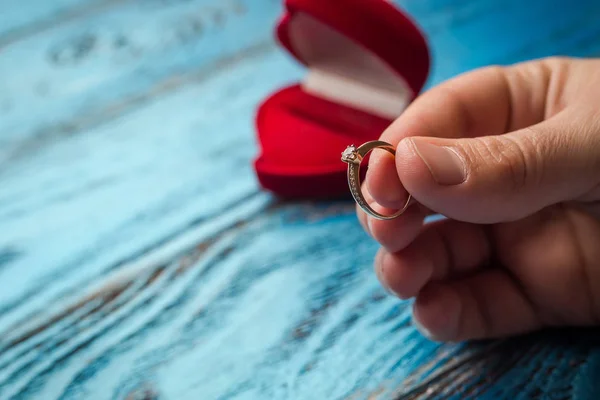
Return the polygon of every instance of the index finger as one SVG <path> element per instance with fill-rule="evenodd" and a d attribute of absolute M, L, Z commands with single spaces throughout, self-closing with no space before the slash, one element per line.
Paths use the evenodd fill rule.
<path fill-rule="evenodd" d="M 380 139 L 397 147 L 401 140 L 408 137 L 433 137 L 452 138 L 473 137 L 501 134 L 537 123 L 544 119 L 548 82 L 547 75 L 540 62 L 536 63 L 530 62 L 519 67 L 487 67 L 454 78 L 426 92 L 415 100 L 383 133 Z M 400 182 L 393 158 L 373 154 L 370 161 L 366 184 L 367 189 L 375 201 L 385 207 L 393 209 L 401 207 L 408 195 Z"/>

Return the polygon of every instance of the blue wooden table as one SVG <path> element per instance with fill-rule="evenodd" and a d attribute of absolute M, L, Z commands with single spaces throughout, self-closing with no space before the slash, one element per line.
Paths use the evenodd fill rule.
<path fill-rule="evenodd" d="M 600 334 L 596 330 L 544 332 L 500 342 L 439 345 L 426 340 L 411 326 L 409 304 L 387 296 L 377 282 L 371 265 L 377 246 L 359 228 L 352 202 L 281 202 L 259 189 L 250 165 L 257 149 L 253 124 L 256 105 L 275 88 L 299 79 L 305 71 L 276 45 L 271 32 L 282 5 L 276 0 L 0 0 L 0 399 L 320 399 L 465 398 L 490 399 L 600 399 Z M 426 32 L 433 52 L 433 68 L 428 87 L 457 74 L 486 64 L 505 64 L 548 55 L 600 56 L 600 3 L 596 0 L 406 0 L 398 2 Z"/>

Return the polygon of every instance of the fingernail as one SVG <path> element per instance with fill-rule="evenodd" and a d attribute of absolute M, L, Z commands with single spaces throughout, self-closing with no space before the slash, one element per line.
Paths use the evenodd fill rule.
<path fill-rule="evenodd" d="M 417 330 L 418 331 L 425 337 L 428 339 L 433 340 L 434 338 L 433 334 L 426 328 L 422 325 L 420 323 L 417 319 L 413 317 L 412 320 L 413 324 Z"/>
<path fill-rule="evenodd" d="M 367 222 L 369 233 L 372 237 L 373 227 L 373 219 L 372 217 L 367 215 Z"/>
<path fill-rule="evenodd" d="M 463 161 L 454 151 L 447 147 L 432 144 L 422 139 L 411 139 L 417 153 L 427 166 L 435 181 L 441 185 L 457 185 L 463 183 L 466 178 L 466 169 Z"/>

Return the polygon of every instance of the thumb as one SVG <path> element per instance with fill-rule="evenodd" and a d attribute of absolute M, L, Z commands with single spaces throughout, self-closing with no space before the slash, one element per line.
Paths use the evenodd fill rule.
<path fill-rule="evenodd" d="M 427 137 L 409 137 L 399 143 L 396 155 L 396 168 L 403 185 L 416 200 L 433 211 L 454 219 L 476 223 L 498 223 L 522 218 L 550 205 L 575 199 L 589 192 L 600 183 L 600 127 L 590 119 L 588 124 L 579 116 L 570 115 L 566 112 L 537 125 L 507 134 L 474 138 L 450 139 Z M 575 122 L 580 123 L 581 129 L 575 127 Z"/>

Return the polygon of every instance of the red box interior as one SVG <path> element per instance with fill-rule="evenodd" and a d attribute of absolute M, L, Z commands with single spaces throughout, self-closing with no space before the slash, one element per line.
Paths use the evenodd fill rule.
<path fill-rule="evenodd" d="M 260 105 L 257 115 L 257 127 L 260 152 L 254 163 L 257 176 L 262 187 L 280 196 L 291 198 L 329 198 L 349 195 L 346 177 L 346 166 L 340 159 L 341 152 L 350 144 L 358 145 L 370 140 L 376 140 L 393 120 L 394 116 L 369 111 L 353 104 L 347 104 L 309 90 L 301 83 L 277 91 Z M 313 63 L 351 71 L 353 65 L 343 65 L 346 59 L 355 60 L 357 65 L 365 62 L 365 77 L 361 76 L 361 69 L 357 67 L 350 79 L 341 75 L 340 82 L 355 81 L 359 88 L 367 87 L 362 82 L 378 80 L 379 75 L 372 71 L 369 78 L 368 56 L 380 59 L 395 76 L 386 76 L 387 81 L 376 82 L 382 92 L 393 93 L 396 78 L 407 87 L 406 101 L 411 102 L 423 87 L 429 71 L 429 55 L 425 39 L 415 25 L 393 5 L 383 0 L 286 0 L 286 11 L 277 27 L 277 35 L 280 42 L 287 50 L 310 69 Z M 355 53 L 360 49 L 364 54 L 352 54 L 351 58 L 344 55 L 345 48 L 332 41 L 337 34 L 353 41 L 347 46 Z M 329 26 L 333 31 L 315 32 L 309 24 L 299 24 L 307 16 L 319 24 Z"/>

